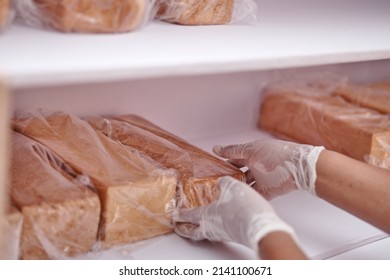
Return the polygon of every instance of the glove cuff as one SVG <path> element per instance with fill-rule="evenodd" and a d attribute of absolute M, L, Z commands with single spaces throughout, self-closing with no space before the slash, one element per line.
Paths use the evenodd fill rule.
<path fill-rule="evenodd" d="M 315 186 L 316 178 L 317 178 L 316 165 L 318 158 L 320 154 L 324 149 L 324 147 L 320 146 L 301 145 L 298 150 L 294 152 L 295 154 L 292 158 L 291 162 L 287 162 L 286 165 L 291 172 L 297 187 L 299 190 L 306 191 L 316 196 Z"/>
<path fill-rule="evenodd" d="M 307 191 L 312 194 L 312 195 L 317 196 L 315 189 L 315 184 L 317 177 L 316 163 L 320 154 L 324 149 L 325 148 L 321 146 L 319 147 L 314 147 L 309 154 L 307 158 L 307 169 L 306 171 L 308 175 L 308 179 L 309 187 Z"/>
<path fill-rule="evenodd" d="M 250 229 L 248 230 L 249 244 L 246 245 L 251 248 L 259 255 L 259 248 L 258 244 L 260 240 L 261 240 L 267 235 L 272 232 L 276 232 L 280 231 L 289 234 L 294 240 L 297 244 L 298 239 L 292 227 L 279 218 L 276 214 L 272 212 L 267 212 L 269 213 L 264 213 L 256 215 L 252 220 Z"/>

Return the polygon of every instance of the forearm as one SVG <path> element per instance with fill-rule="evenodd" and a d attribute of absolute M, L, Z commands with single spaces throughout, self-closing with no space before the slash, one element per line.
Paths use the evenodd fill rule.
<path fill-rule="evenodd" d="M 279 231 L 281 232 L 272 232 L 265 236 L 259 243 L 259 252 L 262 259 L 275 260 L 291 260 L 295 259 L 296 260 L 307 259 L 306 255 L 302 251 L 295 242 L 293 238 L 289 234 Z"/>
<path fill-rule="evenodd" d="M 390 172 L 386 170 L 368 165 L 368 164 L 355 160 L 334 152 L 325 150 L 320 155 L 316 166 L 317 173 L 316 188 L 316 192 L 318 196 L 339 207 L 385 231 L 390 233 Z"/>

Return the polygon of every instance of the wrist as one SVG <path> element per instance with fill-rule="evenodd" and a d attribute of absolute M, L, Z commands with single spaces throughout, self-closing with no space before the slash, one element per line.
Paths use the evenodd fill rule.
<path fill-rule="evenodd" d="M 259 249 L 259 255 L 262 259 L 277 260 L 291 260 L 295 259 L 296 260 L 307 259 L 307 257 L 299 247 L 295 240 L 288 234 L 284 232 L 271 232 L 264 237 L 258 244 Z"/>
<path fill-rule="evenodd" d="M 273 212 L 259 214 L 253 217 L 251 221 L 247 236 L 248 236 L 248 242 L 247 246 L 253 249 L 258 253 L 258 245 L 261 240 L 271 233 L 276 232 L 282 232 L 290 236 L 293 240 L 297 241 L 297 238 L 294 229 L 286 223 Z"/>

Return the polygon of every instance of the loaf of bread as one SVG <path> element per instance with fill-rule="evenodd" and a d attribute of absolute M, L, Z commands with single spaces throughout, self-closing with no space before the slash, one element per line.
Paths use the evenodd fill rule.
<path fill-rule="evenodd" d="M 15 206 L 11 205 L 7 210 L 5 215 L 5 219 L 0 222 L 3 222 L 3 230 L 2 234 L 3 242 L 3 246 L 0 250 L 0 260 L 2 259 L 15 260 L 19 259 L 19 251 L 21 236 L 23 221 L 23 217 L 21 213 L 17 209 Z"/>
<path fill-rule="evenodd" d="M 63 0 L 59 1 L 55 0 L 22 0 L 18 3 L 20 13 L 27 22 L 33 24 L 39 23 L 53 27 L 61 31 L 68 32 L 112 33 L 117 32 L 125 32 L 133 30 L 141 25 L 145 17 L 147 1 L 143 0 L 112 0 L 108 1 L 102 0 Z"/>
<path fill-rule="evenodd" d="M 374 165 L 386 168 L 390 168 L 390 117 L 369 109 L 360 107 L 349 103 L 337 96 L 313 96 L 301 95 L 295 92 L 290 91 L 276 91 L 269 90 L 265 95 L 262 103 L 259 122 L 259 127 L 263 129 L 271 132 L 281 137 L 303 143 L 315 145 L 323 145 L 328 149 L 336 151 L 359 160 L 364 160 Z"/>
<path fill-rule="evenodd" d="M 211 203 L 219 195 L 215 187 L 217 179 L 224 176 L 231 176 L 244 181 L 244 175 L 239 169 L 228 163 L 215 157 L 201 149 L 170 133 L 137 115 L 125 115 L 121 116 L 117 116 L 111 119 L 90 119 L 90 124 L 100 131 L 108 135 L 112 138 L 124 144 L 132 147 L 143 152 L 167 168 L 177 169 L 183 185 L 183 195 L 178 203 L 181 206 L 191 208 Z"/>
<path fill-rule="evenodd" d="M 172 168 L 177 170 L 180 177 L 177 206 L 181 208 L 191 208 L 209 204 L 215 200 L 219 195 L 216 185 L 218 178 L 225 176 L 231 176 L 241 180 L 245 179 L 244 174 L 237 168 L 228 163 L 217 158 L 199 148 L 176 136 L 164 130 L 144 119 L 135 115 L 126 115 L 108 119 L 104 119 L 96 117 L 87 119 L 94 128 L 115 140 L 123 144 L 134 148 L 146 154 L 167 168 Z M 185 223 L 181 223 L 177 225 L 183 233 L 195 226 Z"/>
<path fill-rule="evenodd" d="M 349 85 L 340 87 L 335 90 L 334 94 L 341 96 L 350 102 L 356 104 L 360 106 L 369 108 L 377 111 L 384 114 L 390 114 L 390 83 L 374 83 L 376 84 L 358 85 Z"/>
<path fill-rule="evenodd" d="M 8 20 L 10 13 L 10 0 L 0 0 L 0 30 L 5 26 Z"/>
<path fill-rule="evenodd" d="M 231 21 L 234 8 L 234 0 L 157 0 L 157 4 L 158 10 L 156 18 L 162 20 L 184 25 L 212 25 L 225 24 Z"/>
<path fill-rule="evenodd" d="M 11 172 L 12 176 L 10 194 L 12 199 L 23 214 L 24 220 L 21 241 L 21 259 L 62 259 L 90 251 L 97 240 L 98 229 L 100 217 L 100 203 L 98 195 L 87 186 L 82 183 L 76 175 L 60 158 L 47 148 L 33 140 L 14 131 L 12 135 L 12 153 Z"/>
<path fill-rule="evenodd" d="M 35 139 L 54 151 L 77 172 L 87 174 L 94 182 L 100 196 L 102 207 L 102 217 L 100 235 L 103 247 L 133 242 L 172 232 L 171 213 L 175 202 L 174 197 L 176 193 L 177 175 L 174 171 L 161 169 L 156 162 L 145 156 L 141 156 L 137 151 L 112 140 L 101 133 L 96 131 L 86 122 L 74 116 L 63 113 L 56 113 L 45 116 L 33 116 L 26 118 L 14 118 L 13 123 L 14 129 Z"/>

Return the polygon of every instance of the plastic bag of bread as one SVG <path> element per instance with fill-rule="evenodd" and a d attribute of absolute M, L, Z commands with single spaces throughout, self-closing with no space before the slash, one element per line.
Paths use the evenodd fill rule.
<path fill-rule="evenodd" d="M 377 111 L 384 114 L 390 114 L 390 82 L 377 82 L 379 83 L 367 84 L 358 84 L 348 83 L 341 86 L 336 89 L 334 93 L 336 95 L 338 95 L 344 98 L 350 102 L 358 105 L 362 107 L 366 107 Z"/>
<path fill-rule="evenodd" d="M 257 4 L 252 0 L 154 0 L 156 1 L 153 13 L 155 14 L 155 19 L 185 25 L 219 25 L 231 23 L 255 23 L 257 20 Z"/>
<path fill-rule="evenodd" d="M 338 96 L 333 95 L 335 87 L 325 87 L 321 85 L 309 84 L 301 87 L 270 87 L 265 90 L 260 111 L 259 127 L 274 134 L 279 137 L 307 144 L 324 146 L 328 149 L 336 151 L 351 157 L 383 168 L 390 169 L 390 115 L 385 115 L 373 110 L 355 105 Z"/>
<path fill-rule="evenodd" d="M 37 142 L 17 132 L 12 133 L 12 144 L 10 197 L 20 211 L 23 217 L 23 227 L 20 237 L 20 259 L 65 259 L 89 252 L 97 242 L 97 238 L 101 209 L 99 198 L 88 177 L 77 173 L 60 158 L 49 149 Z"/>
<path fill-rule="evenodd" d="M 136 115 L 124 115 L 111 118 L 90 117 L 86 120 L 97 130 L 114 140 L 119 142 L 124 145 L 134 148 L 144 153 L 167 168 L 172 168 L 178 171 L 179 178 L 178 197 L 177 206 L 183 208 L 191 208 L 209 204 L 215 200 L 219 195 L 216 185 L 218 178 L 225 176 L 231 176 L 241 180 L 245 180 L 244 174 L 237 168 L 178 137 L 168 132 L 148 121 Z M 181 230 L 185 230 L 193 225 L 185 224 L 180 224 Z"/>
<path fill-rule="evenodd" d="M 12 6 L 11 0 L 0 0 L 0 32 L 5 29 L 7 25 L 9 25 L 12 21 L 14 17 L 14 10 Z"/>
<path fill-rule="evenodd" d="M 13 128 L 19 132 L 28 136 L 52 150 L 68 165 L 79 173 L 86 174 L 93 181 L 101 200 L 102 208 L 99 236 L 101 248 L 107 248 L 112 246 L 130 243 L 169 233 L 173 231 L 171 215 L 175 205 L 177 178 L 176 172 L 165 168 L 150 158 L 134 149 L 123 145 L 96 131 L 85 121 L 75 116 L 60 112 L 58 113 L 46 113 L 20 114 L 12 120 Z"/>
<path fill-rule="evenodd" d="M 27 24 L 33 26 L 44 27 L 48 26 L 64 32 L 106 33 L 128 32 L 136 29 L 145 23 L 148 18 L 150 4 L 148 0 L 53 0 L 18 0 L 17 5 L 18 12 Z"/>

